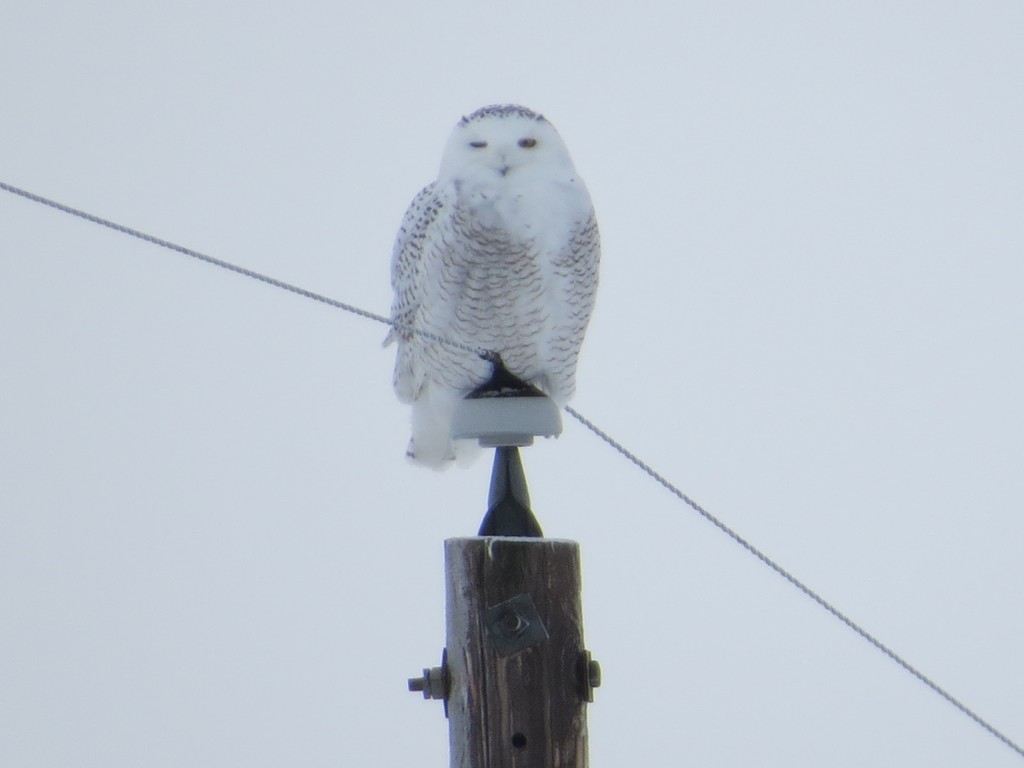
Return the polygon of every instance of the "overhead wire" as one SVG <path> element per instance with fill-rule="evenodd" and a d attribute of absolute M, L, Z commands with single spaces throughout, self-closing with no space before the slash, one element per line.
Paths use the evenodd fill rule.
<path fill-rule="evenodd" d="M 395 322 L 389 318 L 353 305 L 217 258 L 87 212 L 0 181 L 0 189 L 28 200 L 140 240 L 175 252 L 317 302 L 383 324 L 479 355 L 486 355 L 487 351 L 425 331 L 417 330 Z"/>
<path fill-rule="evenodd" d="M 570 406 L 566 405 L 565 410 L 584 426 L 659 484 L 732 539 L 744 549 L 873 646 L 910 674 L 999 740 L 1023 757 L 1024 750 L 980 716 L 842 612 L 799 579 L 687 495 L 678 487 L 588 419 Z"/>
<path fill-rule="evenodd" d="M 564 410 L 584 427 L 717 528 L 745 550 L 943 699 L 1018 755 L 1024 758 L 1024 749 L 870 633 L 726 524 L 695 501 L 646 462 L 574 408 L 566 404 Z M 0 181 L 0 189 L 25 199 L 146 242 L 175 252 L 346 312 L 485 357 L 489 351 L 400 324 L 384 316 L 191 249 Z"/>

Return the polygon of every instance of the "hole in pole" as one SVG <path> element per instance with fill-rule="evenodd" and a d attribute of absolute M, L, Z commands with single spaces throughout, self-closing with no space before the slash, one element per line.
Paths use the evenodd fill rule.
<path fill-rule="evenodd" d="M 517 749 L 522 749 L 526 747 L 527 743 L 527 739 L 525 735 L 521 733 L 516 733 L 512 735 L 511 742 L 513 747 Z"/>

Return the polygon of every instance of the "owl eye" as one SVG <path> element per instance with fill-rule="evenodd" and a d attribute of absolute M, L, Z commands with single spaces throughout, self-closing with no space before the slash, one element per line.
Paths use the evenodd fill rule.
<path fill-rule="evenodd" d="M 487 142 L 483 141 L 471 141 L 468 145 L 474 148 L 483 148 L 487 146 Z"/>
<path fill-rule="evenodd" d="M 523 138 L 518 141 L 518 145 L 523 148 L 531 148 L 535 146 L 537 142 L 536 139 L 528 137 L 529 138 Z"/>

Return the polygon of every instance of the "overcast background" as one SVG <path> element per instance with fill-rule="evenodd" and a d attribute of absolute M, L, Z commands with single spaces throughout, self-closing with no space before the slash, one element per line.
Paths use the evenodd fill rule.
<path fill-rule="evenodd" d="M 545 113 L 562 133 L 596 204 L 605 248 L 597 310 L 582 355 L 575 406 L 681 486 L 689 494 L 1020 744 L 1024 739 L 1024 140 L 1024 5 L 1007 2 L 384 2 L 366 3 L 34 2 L 0 7 L 0 180 L 377 312 L 388 313 L 391 242 L 407 203 L 435 174 L 447 133 L 460 116 L 488 103 L 518 102 Z M 443 538 L 474 534 L 485 507 L 490 461 L 438 474 L 405 463 L 408 412 L 392 396 L 383 327 L 1 193 L 0 198 L 0 762 L 5 766 L 445 766 L 449 756 L 441 705 L 406 693 L 406 679 L 438 661 L 444 641 Z M 567 418 L 564 435 L 523 453 L 535 510 L 548 535 L 582 543 L 587 641 L 606 677 L 589 712 L 591 765 L 1018 767 L 1023 761 Z"/>

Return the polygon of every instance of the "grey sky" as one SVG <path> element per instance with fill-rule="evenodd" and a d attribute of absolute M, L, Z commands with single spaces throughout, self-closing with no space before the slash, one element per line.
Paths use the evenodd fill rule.
<path fill-rule="evenodd" d="M 1024 741 L 1024 440 L 1024 142 L 1024 10 L 1019 3 L 526 3 L 393 2 L 357 9 L 329 3 L 8 3 L 0 12 L 0 171 L 2 180 L 377 312 L 388 312 L 390 243 L 409 199 L 433 177 L 451 124 L 480 105 L 511 100 L 545 113 L 563 134 L 597 207 L 605 254 L 597 310 L 581 359 L 575 405 L 716 514 L 1018 742 Z M 489 461 L 439 474 L 406 465 L 407 413 L 393 398 L 383 328 L 2 194 L 0 204 L 0 762 L 6 766 L 445 766 L 448 737 L 440 706 L 405 693 L 405 679 L 437 661 L 443 642 L 443 538 L 474 534 L 486 499 Z M 1020 766 L 1020 760 L 569 420 L 562 437 L 524 452 L 534 507 L 548 534 L 582 542 L 587 642 L 606 672 L 590 717 L 593 768 L 653 764 L 804 766 Z"/>

